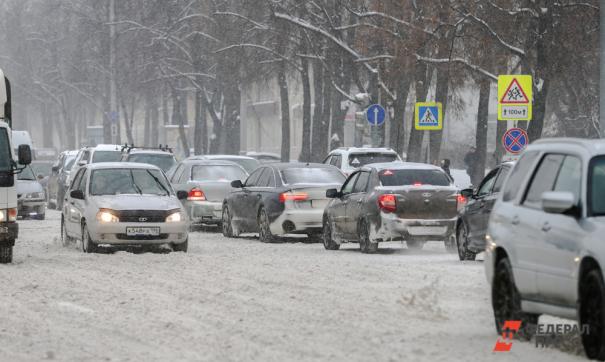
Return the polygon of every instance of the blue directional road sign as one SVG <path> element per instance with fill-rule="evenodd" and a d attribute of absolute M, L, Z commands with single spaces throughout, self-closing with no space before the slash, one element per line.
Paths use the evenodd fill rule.
<path fill-rule="evenodd" d="M 507 152 L 515 155 L 521 153 L 526 147 L 529 142 L 529 138 L 527 133 L 524 129 L 518 128 L 510 128 L 504 135 L 502 139 L 502 143 Z"/>
<path fill-rule="evenodd" d="M 379 126 L 383 124 L 385 120 L 386 113 L 384 108 L 380 105 L 378 104 L 374 104 L 369 107 L 366 112 L 367 121 L 373 126 Z"/>

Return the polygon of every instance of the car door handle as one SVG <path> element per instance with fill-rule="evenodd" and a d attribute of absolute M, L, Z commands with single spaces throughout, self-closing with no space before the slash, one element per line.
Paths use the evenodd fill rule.
<path fill-rule="evenodd" d="M 511 223 L 514 225 L 518 225 L 520 222 L 520 218 L 518 216 L 514 216 L 512 219 Z"/>
<path fill-rule="evenodd" d="M 551 226 L 548 222 L 545 222 L 542 227 L 542 231 L 544 232 L 548 232 L 550 231 L 552 227 Z"/>

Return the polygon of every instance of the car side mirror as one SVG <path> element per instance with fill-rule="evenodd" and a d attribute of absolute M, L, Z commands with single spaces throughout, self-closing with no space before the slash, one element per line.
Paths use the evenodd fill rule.
<path fill-rule="evenodd" d="M 542 208 L 545 212 L 553 214 L 564 214 L 569 212 L 576 207 L 576 200 L 574 195 L 570 192 L 544 192 L 541 198 L 542 204 Z"/>
<path fill-rule="evenodd" d="M 54 166 L 51 168 L 51 172 L 54 174 L 58 174 L 59 170 L 59 167 L 58 166 Z"/>
<path fill-rule="evenodd" d="M 336 189 L 330 189 L 326 190 L 326 197 L 332 199 L 341 197 L 340 196 L 340 192 Z"/>
<path fill-rule="evenodd" d="M 87 165 L 88 162 L 86 160 L 82 160 L 78 162 L 79 167 L 80 166 L 84 166 Z"/>
<path fill-rule="evenodd" d="M 83 200 L 85 199 L 84 193 L 80 190 L 72 190 L 70 193 L 70 197 L 74 199 Z"/>
<path fill-rule="evenodd" d="M 235 180 L 231 182 L 231 187 L 234 188 L 243 188 L 244 186 L 241 180 Z"/>
<path fill-rule="evenodd" d="M 472 198 L 474 194 L 474 190 L 471 188 L 467 188 L 469 189 L 464 189 L 460 191 L 460 195 L 467 199 Z"/>
<path fill-rule="evenodd" d="M 31 164 L 32 160 L 32 155 L 31 150 L 29 145 L 23 144 L 18 146 L 18 163 L 22 165 L 27 165 Z"/>
<path fill-rule="evenodd" d="M 188 192 L 182 190 L 178 190 L 180 191 L 177 191 L 177 198 L 180 200 L 186 200 L 188 197 Z"/>

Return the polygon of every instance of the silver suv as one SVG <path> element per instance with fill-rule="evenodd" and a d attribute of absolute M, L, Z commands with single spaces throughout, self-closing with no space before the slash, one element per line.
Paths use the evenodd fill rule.
<path fill-rule="evenodd" d="M 373 148 L 365 147 L 361 148 L 353 147 L 342 147 L 331 151 L 323 162 L 325 164 L 330 164 L 337 167 L 348 176 L 361 167 L 369 164 L 402 161 L 398 154 L 393 150 L 389 148 Z"/>
<path fill-rule="evenodd" d="M 605 287 L 602 268 L 605 264 L 605 168 L 605 140 L 551 139 L 538 141 L 529 147 L 511 172 L 492 212 L 486 237 L 485 271 L 492 288 L 492 301 L 497 331 L 501 333 L 505 322 L 511 320 L 522 320 L 520 335 L 530 337 L 540 314 L 548 314 L 566 318 L 577 319 L 582 333 L 582 341 L 588 357 L 603 360 L 605 356 Z"/>

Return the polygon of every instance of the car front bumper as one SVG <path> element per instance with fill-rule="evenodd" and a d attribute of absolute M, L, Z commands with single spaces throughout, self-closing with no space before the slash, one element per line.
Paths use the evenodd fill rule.
<path fill-rule="evenodd" d="M 117 223 L 97 223 L 88 225 L 90 237 L 93 242 L 97 244 L 120 245 L 154 245 L 170 243 L 179 244 L 185 242 L 188 237 L 188 222 L 162 223 L 125 223 L 119 222 Z M 127 232 L 127 228 L 159 228 L 159 235 L 147 236 L 130 236 Z"/>
<path fill-rule="evenodd" d="M 323 224 L 322 224 L 324 209 L 306 209 L 286 208 L 270 225 L 271 232 L 275 235 L 294 234 L 319 233 L 321 232 Z"/>
<path fill-rule="evenodd" d="M 28 218 L 30 217 L 34 218 L 41 215 L 44 215 L 46 210 L 46 199 L 18 199 L 18 216 L 22 218 Z"/>
<path fill-rule="evenodd" d="M 185 204 L 185 208 L 189 216 L 191 223 L 195 225 L 208 224 L 216 224 L 222 222 L 222 202 L 206 201 L 189 201 Z"/>
<path fill-rule="evenodd" d="M 0 222 L 0 246 L 14 246 L 15 241 L 18 237 L 18 233 L 19 229 L 17 222 Z"/>
<path fill-rule="evenodd" d="M 381 212 L 381 225 L 377 228 L 370 228 L 370 241 L 410 240 L 427 241 L 440 241 L 449 239 L 454 233 L 457 218 L 447 219 L 401 219 L 394 214 Z"/>

